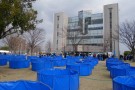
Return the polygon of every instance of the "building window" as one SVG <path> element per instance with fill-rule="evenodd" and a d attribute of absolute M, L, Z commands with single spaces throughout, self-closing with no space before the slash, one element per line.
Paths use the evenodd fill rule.
<path fill-rule="evenodd" d="M 92 24 L 102 24 L 103 23 L 103 19 L 93 19 L 92 22 Z"/>
<path fill-rule="evenodd" d="M 112 9 L 110 7 L 110 19 L 112 19 Z"/>
<path fill-rule="evenodd" d="M 58 45 L 58 41 L 57 39 L 57 43 Z"/>
<path fill-rule="evenodd" d="M 112 29 L 112 22 L 110 20 L 110 29 Z"/>
<path fill-rule="evenodd" d="M 110 14 L 109 12 L 110 18 L 109 16 L 110 22 L 110 40 L 111 38 L 110 43 L 110 51 L 112 51 L 112 8 L 109 8 L 109 10 Z"/>
<path fill-rule="evenodd" d="M 59 17 L 61 16 L 57 16 L 57 20 L 59 21 Z"/>
<path fill-rule="evenodd" d="M 57 28 L 59 28 L 59 24 L 57 24 Z"/>
<path fill-rule="evenodd" d="M 112 8 L 109 8 L 109 12 L 110 16 L 109 14 L 110 18 L 109 16 L 110 20 L 110 31 L 112 28 Z"/>
<path fill-rule="evenodd" d="M 59 36 L 59 33 L 57 31 L 57 36 Z"/>

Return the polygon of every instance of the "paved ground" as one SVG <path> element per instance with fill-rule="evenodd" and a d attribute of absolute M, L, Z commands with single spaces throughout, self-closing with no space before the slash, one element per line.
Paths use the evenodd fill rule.
<path fill-rule="evenodd" d="M 109 75 L 109 73 L 106 69 L 105 62 L 104 61 L 100 61 L 99 63 L 94 69 L 92 73 L 92 75 L 86 77 L 82 77 L 81 80 L 80 90 L 112 90 L 112 81 Z"/>
<path fill-rule="evenodd" d="M 99 63 L 94 69 L 92 73 L 92 75 L 85 77 L 81 77 L 80 80 L 80 90 L 112 90 L 112 81 L 110 77 L 109 78 L 109 73 L 106 69 L 105 65 L 105 61 L 100 61 Z M 3 66 L 5 67 L 0 67 L 0 81 L 8 81 L 24 79 L 27 80 L 36 80 L 36 72 L 31 71 L 31 69 L 30 68 L 26 69 L 11 69 L 7 67 L 9 66 Z M 127 62 L 130 63 L 131 63 L 131 65 L 135 66 L 135 63 Z"/>

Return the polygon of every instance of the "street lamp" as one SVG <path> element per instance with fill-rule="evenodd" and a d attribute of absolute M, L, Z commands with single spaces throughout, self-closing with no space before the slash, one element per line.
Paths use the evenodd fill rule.
<path fill-rule="evenodd" d="M 115 47 L 115 40 L 113 40 L 114 44 L 114 49 L 113 54 L 114 52 L 114 58 L 116 56 Z"/>

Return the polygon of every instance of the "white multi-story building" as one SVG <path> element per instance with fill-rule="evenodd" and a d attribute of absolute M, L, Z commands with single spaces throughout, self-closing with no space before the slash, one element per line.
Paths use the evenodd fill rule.
<path fill-rule="evenodd" d="M 118 5 L 119 4 L 112 4 L 108 5 L 105 5 L 104 8 L 104 13 L 94 13 L 93 15 L 92 11 L 79 11 L 77 16 L 73 17 L 68 17 L 63 13 L 56 13 L 54 17 L 54 47 L 53 47 L 55 52 L 57 52 L 57 53 L 65 50 L 65 46 L 66 47 L 66 51 L 74 51 L 74 50 L 81 52 L 113 52 L 117 55 L 115 56 L 119 56 L 119 44 L 118 40 L 113 39 L 113 34 L 115 34 L 117 29 L 117 27 L 119 24 Z M 77 46 L 76 49 L 72 48 L 74 47 L 75 44 Z M 64 35 L 64 39 L 63 37 Z"/>
<path fill-rule="evenodd" d="M 115 53 L 115 54 L 118 58 L 119 54 L 119 38 L 118 40 L 119 36 L 114 36 L 119 34 L 115 34 L 119 32 L 118 30 L 119 22 L 119 15 L 118 4 L 108 4 L 110 5 L 105 5 L 104 8 L 104 47 L 105 51 L 109 51 Z M 114 38 L 116 37 L 117 39 Z"/>
<path fill-rule="evenodd" d="M 56 13 L 54 16 L 54 29 L 53 44 L 53 52 L 60 53 L 62 53 L 60 52 L 65 50 L 66 42 L 67 27 L 68 23 L 68 19 L 67 15 L 63 12 L 59 12 L 61 13 Z"/>

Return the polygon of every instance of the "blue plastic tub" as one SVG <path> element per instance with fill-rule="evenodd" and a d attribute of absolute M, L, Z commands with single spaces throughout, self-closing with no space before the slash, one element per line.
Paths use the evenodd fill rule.
<path fill-rule="evenodd" d="M 37 80 L 47 84 L 54 90 L 79 90 L 79 76 L 77 72 L 72 70 L 64 69 L 45 69 L 47 70 L 42 70 L 37 73 Z"/>
<path fill-rule="evenodd" d="M 108 58 L 106 61 L 106 65 L 107 69 L 110 65 L 110 64 L 114 62 L 115 63 L 120 62 L 124 62 L 122 61 L 117 58 Z"/>
<path fill-rule="evenodd" d="M 95 68 L 93 67 L 97 65 L 97 62 L 96 61 L 84 60 L 84 63 L 89 64 L 92 68 L 93 69 Z"/>
<path fill-rule="evenodd" d="M 44 69 L 53 68 L 53 63 L 50 61 L 44 61 L 39 60 L 31 62 L 32 66 L 32 70 L 34 71 L 38 71 Z"/>
<path fill-rule="evenodd" d="M 11 56 L 9 55 L 0 55 L 0 61 L 2 59 L 6 59 L 8 62 L 11 58 Z"/>
<path fill-rule="evenodd" d="M 90 68 L 94 69 L 95 63 L 91 61 L 78 61 L 75 63 L 85 64 L 89 64 Z"/>
<path fill-rule="evenodd" d="M 41 70 L 45 68 L 44 66 L 44 62 L 43 61 L 39 61 L 37 62 L 33 62 L 31 63 L 32 67 L 32 71 L 36 71 Z"/>
<path fill-rule="evenodd" d="M 120 76 L 113 79 L 113 90 L 135 90 L 135 75 L 134 77 L 132 76 Z"/>
<path fill-rule="evenodd" d="M 116 67 L 114 66 L 118 67 L 116 66 L 120 67 L 119 66 L 123 67 L 121 66 L 126 67 L 130 67 L 130 64 L 128 63 L 120 63 L 122 64 L 118 64 L 110 66 L 109 68 L 110 72 L 113 66 Z"/>
<path fill-rule="evenodd" d="M 126 70 L 126 75 L 129 76 L 135 76 L 135 67 L 131 67 Z"/>
<path fill-rule="evenodd" d="M 118 76 L 135 76 L 135 67 L 126 66 L 122 65 L 118 66 L 113 66 L 110 72 L 110 76 L 113 78 L 117 77 Z"/>
<path fill-rule="evenodd" d="M 84 58 L 84 62 L 92 62 L 92 63 L 95 67 L 98 63 L 98 59 L 93 57 L 89 57 L 85 59 Z"/>
<path fill-rule="evenodd" d="M 128 64 L 121 64 L 123 65 L 111 66 L 110 73 L 110 77 L 114 78 L 118 76 L 125 76 L 127 72 L 125 71 L 130 68 L 130 65 Z"/>
<path fill-rule="evenodd" d="M 30 64 L 30 61 L 28 60 L 12 60 L 10 61 L 9 62 L 9 68 L 15 69 L 28 68 L 29 68 Z"/>
<path fill-rule="evenodd" d="M 28 60 L 40 58 L 36 56 L 28 56 L 27 58 Z"/>
<path fill-rule="evenodd" d="M 108 69 L 110 72 L 111 66 L 115 66 L 120 65 L 125 63 L 122 62 L 109 62 L 107 67 L 107 71 Z"/>
<path fill-rule="evenodd" d="M 0 66 L 4 66 L 7 65 L 7 59 L 0 59 Z"/>
<path fill-rule="evenodd" d="M 62 60 L 53 60 L 53 65 L 58 67 L 65 66 L 66 66 L 66 62 L 68 62 L 64 59 L 60 59 Z"/>
<path fill-rule="evenodd" d="M 28 81 L 21 80 L 17 81 L 13 81 L 5 82 L 0 82 L 0 90 L 53 90 L 47 85 L 39 82 L 33 81 Z"/>
<path fill-rule="evenodd" d="M 71 69 L 77 71 L 78 72 L 80 76 L 88 76 L 92 74 L 92 70 L 93 68 L 89 65 L 91 64 L 78 63 L 74 63 L 76 64 L 70 64 L 66 65 L 67 70 L 68 69 Z"/>

